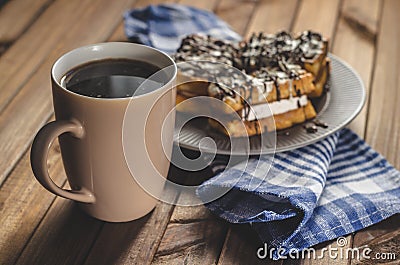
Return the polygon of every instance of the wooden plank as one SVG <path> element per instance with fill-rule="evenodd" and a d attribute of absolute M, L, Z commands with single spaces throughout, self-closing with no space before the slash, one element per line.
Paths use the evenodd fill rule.
<path fill-rule="evenodd" d="M 51 108 L 50 91 L 42 86 L 49 87 L 49 78 L 48 74 L 52 63 L 62 52 L 75 47 L 74 38 L 70 35 L 79 35 L 81 31 L 77 28 L 80 22 L 79 18 L 84 18 L 92 3 L 91 1 L 66 1 L 62 0 L 54 3 L 36 22 L 27 33 L 22 36 L 1 58 L 0 63 L 0 87 L 2 95 L 0 98 L 0 112 L 8 104 L 10 100 L 37 69 L 37 68 L 47 57 L 47 63 L 45 67 L 42 67 L 42 73 L 36 72 L 34 78 L 41 78 L 33 89 L 47 94 L 41 96 L 48 100 L 43 104 L 39 102 L 37 106 Z M 0 184 L 2 183 L 15 164 L 20 158 L 29 145 L 33 135 L 49 116 L 40 111 L 40 107 L 36 109 L 34 103 L 31 111 L 25 111 L 27 106 L 33 103 L 29 97 L 24 99 L 23 98 L 27 94 L 19 96 L 24 102 L 18 108 L 18 103 L 10 106 L 11 112 L 1 114 L 0 128 L 0 132 L 2 140 L 0 146 L 3 156 L 8 158 L 0 161 Z M 85 43 L 94 42 L 90 38 L 93 33 L 85 35 L 86 41 L 83 37 L 81 43 Z M 33 123 L 38 123 L 36 128 L 29 127 L 29 123 L 25 123 L 26 118 Z M 57 54 L 55 48 L 56 44 L 59 48 Z M 30 118 L 28 113 L 36 113 Z M 48 55 L 53 50 L 53 56 Z M 70 32 L 72 28 L 76 32 Z M 15 134 L 20 137 L 14 138 Z M 11 117 L 16 114 L 15 119 Z M 35 90 L 30 92 L 35 94 Z M 15 132 L 25 132 L 22 134 Z M 107 23 L 113 23 L 113 20 Z M 63 38 L 62 42 L 58 41 Z"/>
<path fill-rule="evenodd" d="M 10 43 L 16 40 L 34 21 L 54 0 L 36 0 L 32 1 L 18 0 L 8 1 L 0 10 L 0 43 Z"/>
<path fill-rule="evenodd" d="M 212 214 L 205 206 L 201 205 L 197 206 L 176 206 L 170 220 L 171 223 L 186 223 L 191 222 L 202 221 L 215 218 Z M 188 197 L 190 197 L 186 194 L 181 194 L 181 195 L 178 202 L 187 201 L 189 201 Z M 196 201 L 195 197 L 190 201 Z"/>
<path fill-rule="evenodd" d="M 234 30 L 240 34 L 244 34 L 246 30 L 251 17 L 257 4 L 257 1 L 237 0 L 221 0 L 216 8 L 216 12 L 219 17 L 225 21 L 227 21 L 232 28 Z"/>
<path fill-rule="evenodd" d="M 270 1 L 259 1 L 255 9 L 255 12 L 252 17 L 248 27 L 246 36 L 248 36 L 254 32 L 258 32 L 275 33 L 282 30 L 288 30 L 291 26 L 296 9 L 297 9 L 298 1 L 292 0 L 274 0 Z"/>
<path fill-rule="evenodd" d="M 362 137 L 364 137 L 367 114 L 367 110 L 370 87 L 374 65 L 375 57 L 375 39 L 377 34 L 377 30 L 381 4 L 381 0 L 368 0 L 361 6 L 357 0 L 347 0 L 343 2 L 342 15 L 339 20 L 337 31 L 332 51 L 336 55 L 348 62 L 360 75 L 366 88 L 367 96 L 366 103 L 362 111 L 354 121 L 348 126 L 355 132 Z M 365 34 L 365 28 L 369 28 L 369 33 Z M 350 19 L 354 22 L 349 22 Z"/>
<path fill-rule="evenodd" d="M 255 232 L 249 226 L 245 225 L 231 225 L 226 239 L 225 245 L 230 247 L 225 247 L 221 253 L 218 265 L 245 264 L 255 264 L 253 265 L 262 264 L 268 264 L 275 265 L 282 264 L 283 260 L 274 261 L 268 258 L 263 259 L 257 257 L 257 252 L 259 248 L 263 248 L 263 243 L 259 239 Z"/>
<path fill-rule="evenodd" d="M 125 34 L 124 29 L 124 25 L 123 21 L 121 21 L 112 35 L 109 40 L 110 41 L 120 41 L 125 42 L 123 41 L 128 41 L 128 40 Z"/>
<path fill-rule="evenodd" d="M 77 203 L 57 197 L 53 206 L 35 232 L 33 236 L 19 258 L 16 264 L 82 264 L 92 244 L 103 224 L 103 222 L 94 219 L 86 215 L 78 209 Z"/>
<path fill-rule="evenodd" d="M 400 1 L 386 0 L 383 3 L 382 17 L 380 24 L 374 73 L 370 94 L 370 101 L 368 111 L 368 116 L 366 134 L 366 140 L 371 146 L 381 153 L 398 169 L 400 169 L 400 155 L 399 151 L 400 143 L 400 120 L 397 118 L 400 113 L 400 107 L 398 103 L 400 99 L 398 74 L 400 70 L 400 48 L 398 44 L 398 36 L 400 36 L 400 29 L 397 27 L 393 27 L 393 23 L 398 24 L 400 21 L 396 11 L 400 8 Z M 395 215 L 387 220 L 357 233 L 354 237 L 354 247 L 368 247 L 372 249 L 371 255 L 380 252 L 392 252 L 397 254 L 397 260 L 386 260 L 387 264 L 397 264 L 400 253 L 399 244 L 400 240 L 399 231 L 399 215 Z M 353 264 L 371 264 L 369 260 L 352 261 Z"/>
<path fill-rule="evenodd" d="M 60 45 L 60 40 L 66 41 L 65 37 L 71 29 L 80 23 L 79 18 L 83 16 L 90 9 L 92 2 L 87 0 L 79 1 L 57 0 L 37 19 L 27 32 L 24 33 L 2 56 L 0 62 L 0 90 L 2 95 L 0 98 L 0 112 L 2 112 L 7 105 L 18 92 L 29 78 L 31 78 L 39 66 L 46 58 L 50 52 L 54 50 L 57 45 Z M 35 89 L 40 89 L 43 87 L 39 86 Z M 24 1 L 27 5 L 30 1 Z M 48 84 L 48 78 L 46 84 Z"/>
<path fill-rule="evenodd" d="M 169 224 L 157 251 L 157 253 L 152 263 L 155 264 L 216 264 L 221 248 L 223 244 L 227 227 L 224 224 L 222 220 L 214 220 L 210 221 L 202 221 L 186 223 L 187 224 L 173 223 Z"/>
<path fill-rule="evenodd" d="M 180 194 L 166 230 L 155 255 L 153 263 L 158 264 L 196 264 L 200 263 L 209 264 L 216 264 L 224 241 L 227 230 L 226 222 L 216 219 L 205 207 L 197 196 L 184 190 Z M 183 180 L 185 185 L 192 186 L 198 185 L 204 182 L 205 178 L 209 178 L 212 174 L 211 169 L 207 168 L 197 172 L 191 172 L 180 170 L 175 173 L 187 179 Z M 190 203 L 198 206 L 180 206 L 187 205 Z"/>
<path fill-rule="evenodd" d="M 170 219 L 170 223 L 177 223 L 184 224 L 188 223 L 215 219 L 215 218 L 208 209 L 204 206 L 202 201 L 195 195 L 187 190 L 183 190 L 180 195 L 172 215 Z M 178 175 L 188 177 L 184 180 L 184 184 L 190 186 L 198 186 L 213 175 L 212 170 L 208 167 L 200 171 L 193 172 L 181 170 L 177 171 Z M 186 151 L 184 154 L 188 157 L 192 157 L 193 153 Z M 195 205 L 193 206 L 183 206 L 185 205 Z"/>
<path fill-rule="evenodd" d="M 164 203 L 159 203 L 152 213 L 138 220 L 126 223 L 116 224 L 106 223 L 94 245 L 85 264 L 148 264 L 151 260 L 160 239 L 167 225 L 172 206 Z"/>
<path fill-rule="evenodd" d="M 220 0 L 210 0 L 204 1 L 186 0 L 178 0 L 179 4 L 181 4 L 195 7 L 200 9 L 204 9 L 210 11 L 214 11 L 219 1 Z"/>
<path fill-rule="evenodd" d="M 333 37 L 338 15 L 340 4 L 340 0 L 321 1 L 319 0 L 303 0 L 300 5 L 297 18 L 295 21 L 292 31 L 296 33 L 301 32 L 305 30 L 313 30 L 319 32 L 325 36 Z"/>
<path fill-rule="evenodd" d="M 0 117 L 0 148 L 3 156 L 8 158 L 0 161 L 0 183 L 2 183 L 15 164 L 27 149 L 35 134 L 50 116 L 52 112 L 52 103 L 49 76 L 50 70 L 53 63 L 60 55 L 76 47 L 91 43 L 98 42 L 106 40 L 112 32 L 116 25 L 115 17 L 120 17 L 123 11 L 128 7 L 131 0 L 118 1 L 118 4 L 111 4 L 109 1 L 103 0 L 95 5 L 90 1 L 86 0 L 92 4 L 89 9 L 85 10 L 79 17 L 79 23 L 70 25 L 66 23 L 63 25 L 69 30 L 63 35 L 58 37 L 57 46 L 52 48 L 50 53 L 45 56 L 45 61 L 35 71 L 35 73 L 7 106 Z M 45 37 L 38 36 L 40 43 L 35 43 L 31 44 L 39 47 Z M 75 1 L 65 1 L 74 6 Z M 9 51 L 13 48 L 18 47 L 16 43 Z M 7 58 L 2 57 L 0 63 Z M 105 17 L 102 19 L 97 19 L 101 16 Z M 24 78 L 18 74 L 21 79 L 25 79 Z M 83 1 L 77 1 L 76 2 L 83 3 Z"/>
<path fill-rule="evenodd" d="M 0 192 L 0 222 L 1 226 L 0 233 L 0 264 L 14 264 L 26 243 L 29 239 L 38 224 L 55 198 L 53 194 L 46 191 L 36 180 L 32 175 L 30 167 L 29 153 L 27 152 L 9 177 L 2 186 Z M 56 142 L 52 148 L 49 155 L 48 163 L 50 176 L 53 176 L 53 181 L 58 185 L 63 185 L 65 178 L 59 148 Z"/>
<path fill-rule="evenodd" d="M 371 93 L 368 115 L 366 138 L 368 143 L 372 145 L 376 150 L 384 155 L 396 168 L 400 168 L 400 123 L 398 118 L 400 114 L 400 84 L 398 74 L 400 71 L 400 49 L 398 39 L 400 35 L 400 28 L 392 25 L 396 25 L 400 22 L 400 18 L 394 10 L 400 7 L 400 2 L 389 0 L 384 2 L 382 19 L 377 47 L 377 55 Z"/>

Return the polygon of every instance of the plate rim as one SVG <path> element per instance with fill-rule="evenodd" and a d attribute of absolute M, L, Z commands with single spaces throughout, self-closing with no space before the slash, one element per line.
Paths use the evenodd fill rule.
<path fill-rule="evenodd" d="M 320 141 L 342 129 L 358 116 L 365 104 L 366 100 L 366 91 L 364 83 L 361 77 L 357 71 L 348 63 L 339 57 L 331 53 L 328 53 L 328 57 L 333 59 L 339 62 L 346 68 L 352 72 L 356 78 L 360 85 L 361 94 L 360 101 L 358 105 L 349 117 L 340 124 L 334 128 L 325 132 L 317 137 L 312 138 L 308 140 L 304 141 L 284 147 L 276 147 L 272 150 L 265 149 L 261 148 L 256 150 L 249 150 L 249 152 L 238 152 L 237 150 L 233 151 L 231 150 L 229 151 L 221 150 L 217 148 L 215 154 L 220 155 L 242 156 L 245 155 L 264 155 L 277 153 L 284 152 L 297 149 L 314 143 Z M 185 143 L 174 138 L 174 144 L 187 149 L 195 151 L 200 151 L 196 146 Z M 203 148 L 201 152 L 208 153 L 215 153 Z M 321 113 L 320 111 L 317 115 L 317 118 Z M 322 111 L 324 111 L 324 107 Z"/>

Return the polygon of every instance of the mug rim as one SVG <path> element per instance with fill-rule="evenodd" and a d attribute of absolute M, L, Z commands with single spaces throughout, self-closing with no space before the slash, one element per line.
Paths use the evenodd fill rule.
<path fill-rule="evenodd" d="M 65 92 L 71 95 L 80 97 L 89 100 L 123 101 L 127 100 L 128 101 L 134 98 L 138 98 L 153 94 L 166 87 L 169 87 L 172 82 L 176 79 L 177 73 L 177 66 L 174 60 L 166 53 L 162 51 L 152 47 L 145 45 L 136 43 L 124 42 L 100 42 L 102 43 L 97 43 L 81 46 L 77 48 L 71 50 L 65 53 L 58 58 L 53 64 L 51 70 L 51 78 L 54 83 Z M 55 70 L 58 65 L 61 64 L 62 60 L 74 53 L 90 48 L 101 47 L 112 45 L 137 46 L 152 50 L 155 52 L 160 54 L 166 58 L 171 62 L 170 66 L 173 66 L 174 70 L 172 75 L 165 84 L 156 89 L 149 92 L 143 94 L 135 95 L 128 97 L 118 97 L 114 98 L 92 97 L 76 93 L 67 89 L 66 87 L 62 86 L 60 80 L 55 79 Z M 105 57 L 100 60 L 117 58 L 115 59 L 124 59 L 127 57 L 116 57 L 108 56 L 110 57 Z M 97 60 L 88 60 L 81 64 L 93 62 Z M 82 64 L 78 65 L 74 67 L 76 67 Z M 70 70 L 70 68 L 66 73 Z"/>

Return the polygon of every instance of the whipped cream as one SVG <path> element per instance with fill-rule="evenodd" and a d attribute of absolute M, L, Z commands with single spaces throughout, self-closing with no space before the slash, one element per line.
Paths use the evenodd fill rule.
<path fill-rule="evenodd" d="M 252 121 L 257 119 L 261 119 L 280 114 L 306 106 L 308 102 L 308 99 L 306 95 L 302 95 L 301 97 L 292 97 L 288 99 L 282 99 L 282 100 L 269 103 L 261 104 L 254 105 L 250 107 L 250 111 L 247 120 Z"/>

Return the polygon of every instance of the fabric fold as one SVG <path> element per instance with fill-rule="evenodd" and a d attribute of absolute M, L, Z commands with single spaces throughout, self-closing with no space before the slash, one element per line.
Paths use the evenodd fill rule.
<path fill-rule="evenodd" d="M 263 242 L 274 248 L 273 258 L 278 259 L 292 251 L 299 251 L 325 241 L 354 232 L 378 222 L 400 211 L 400 173 L 394 168 L 380 155 L 349 129 L 344 129 L 321 141 L 305 147 L 290 151 L 276 154 L 269 171 L 265 165 L 271 163 L 270 157 L 264 158 L 250 159 L 244 167 L 244 162 L 226 170 L 202 184 L 197 191 L 198 196 L 204 201 L 221 187 L 233 188 L 223 196 L 205 205 L 220 217 L 232 223 L 249 223 Z M 258 180 L 257 185 L 252 184 L 256 178 Z"/>
<path fill-rule="evenodd" d="M 140 43 L 157 48 L 168 53 L 173 53 L 179 48 L 180 42 L 186 35 L 194 33 L 209 35 L 229 40 L 237 41 L 241 40 L 241 36 L 231 29 L 229 25 L 210 12 L 203 10 L 183 5 L 171 4 L 161 4 L 159 5 L 150 5 L 146 7 L 127 11 L 124 15 L 124 24 L 125 33 L 130 41 Z"/>

